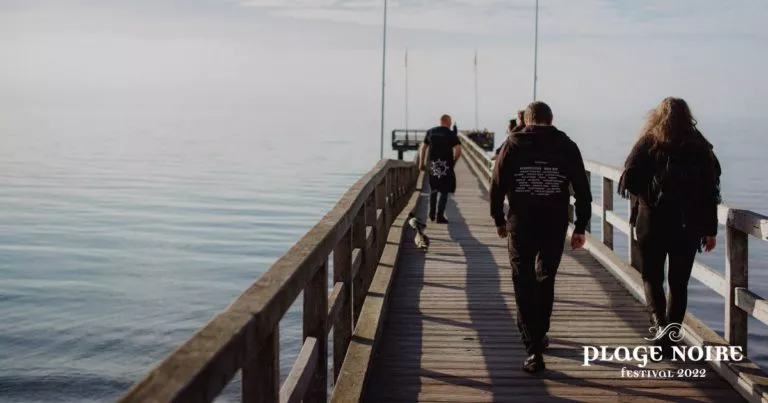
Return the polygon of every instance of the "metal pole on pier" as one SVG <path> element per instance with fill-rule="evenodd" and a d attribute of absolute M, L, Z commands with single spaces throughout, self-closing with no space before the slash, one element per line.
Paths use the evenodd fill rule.
<path fill-rule="evenodd" d="M 408 48 L 406 48 L 405 53 L 405 123 L 406 137 L 408 131 L 409 125 L 408 106 L 409 108 L 408 101 L 408 63 Z"/>
<path fill-rule="evenodd" d="M 380 159 L 383 159 L 384 137 L 385 104 L 385 90 L 386 68 L 386 56 L 387 10 L 387 0 L 384 0 L 383 27 L 383 37 L 382 60 L 382 72 L 381 95 L 381 117 L 380 140 Z"/>
<path fill-rule="evenodd" d="M 535 17 L 535 33 L 534 56 L 534 67 L 533 90 L 533 101 L 536 101 L 537 97 L 537 70 L 538 48 L 538 30 L 539 8 L 539 2 L 540 1 L 536 0 Z"/>
<path fill-rule="evenodd" d="M 478 102 L 479 98 L 478 97 L 478 59 L 477 50 L 475 50 L 474 61 L 475 88 L 475 126 L 476 130 L 480 129 L 479 123 Z"/>

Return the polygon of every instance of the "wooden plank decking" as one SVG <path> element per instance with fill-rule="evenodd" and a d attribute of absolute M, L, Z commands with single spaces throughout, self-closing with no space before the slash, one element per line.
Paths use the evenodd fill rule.
<path fill-rule="evenodd" d="M 520 370 L 525 355 L 515 323 L 515 304 L 505 240 L 498 239 L 490 217 L 486 191 L 462 160 L 457 166 L 458 188 L 447 208 L 448 225 L 428 223 L 427 233 L 433 241 L 427 254 L 406 243 L 398 268 L 384 327 L 376 352 L 365 398 L 368 402 L 503 402 L 512 401 L 535 402 L 743 402 L 739 394 L 707 365 L 679 364 L 668 362 L 648 365 L 647 369 L 697 368 L 706 370 L 706 377 L 668 380 L 621 378 L 621 367 L 636 368 L 632 363 L 605 363 L 583 368 L 583 346 L 641 346 L 648 333 L 648 321 L 643 306 L 632 297 L 609 272 L 585 251 L 573 252 L 567 249 L 557 276 L 555 305 L 550 333 L 550 347 L 544 355 L 548 370 L 534 377 Z M 426 217 L 426 199 L 420 205 L 420 217 Z"/>

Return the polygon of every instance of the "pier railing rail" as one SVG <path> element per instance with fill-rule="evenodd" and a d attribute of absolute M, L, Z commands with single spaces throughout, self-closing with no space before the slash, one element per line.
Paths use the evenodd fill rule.
<path fill-rule="evenodd" d="M 749 315 L 763 323 L 768 325 L 768 301 L 748 289 L 748 242 L 750 236 L 763 241 L 768 241 L 768 217 L 751 211 L 734 208 L 722 203 L 718 208 L 718 222 L 725 227 L 725 276 L 697 260 L 694 265 L 692 276 L 717 293 L 725 298 L 725 338 L 731 345 L 742 346 L 745 353 L 747 344 L 747 320 Z M 602 203 L 592 202 L 592 215 L 600 219 L 601 231 L 601 242 L 612 251 L 614 244 L 614 230 L 618 230 L 628 237 L 630 264 L 637 269 L 637 248 L 633 229 L 627 221 L 614 212 L 615 183 L 619 181 L 622 171 L 618 167 L 587 160 L 585 166 L 590 183 L 593 175 L 602 179 Z M 467 138 L 460 135 L 470 164 L 481 169 L 479 174 L 490 183 L 492 176 L 493 162 L 482 149 Z M 573 221 L 573 204 L 571 204 L 570 216 Z M 591 221 L 587 231 L 591 232 Z M 626 200 L 627 205 L 632 201 Z"/>
<path fill-rule="evenodd" d="M 692 277 L 725 298 L 724 333 L 729 344 L 742 347 L 747 354 L 748 319 L 750 315 L 761 322 L 768 325 L 768 302 L 748 289 L 748 246 L 750 236 L 761 241 L 768 241 L 768 217 L 748 210 L 744 210 L 721 204 L 718 208 L 718 222 L 725 227 L 725 276 L 698 260 L 694 263 Z M 630 265 L 638 269 L 637 259 L 638 253 L 634 231 L 628 222 L 614 213 L 614 205 L 615 183 L 619 181 L 622 172 L 620 168 L 591 161 L 585 161 L 585 167 L 590 176 L 595 175 L 602 181 L 602 200 L 600 204 L 592 202 L 592 215 L 600 219 L 602 243 L 613 250 L 614 229 L 617 229 L 628 237 Z"/>
<path fill-rule="evenodd" d="M 748 246 L 750 237 L 763 241 L 768 241 L 768 217 L 752 211 L 744 210 L 721 204 L 718 208 L 718 220 L 725 228 L 725 276 L 698 260 L 694 264 L 692 276 L 725 298 L 724 323 L 724 342 L 732 346 L 741 346 L 743 353 L 747 356 L 748 322 L 749 315 L 768 326 L 768 301 L 748 289 Z M 594 176 L 602 180 L 602 201 L 592 203 L 593 216 L 600 219 L 601 239 L 597 240 L 589 235 L 587 249 L 640 300 L 644 301 L 642 282 L 637 271 L 632 273 L 624 269 L 627 265 L 622 263 L 613 252 L 615 229 L 628 236 L 629 265 L 637 270 L 637 246 L 633 229 L 627 221 L 614 212 L 615 183 L 619 181 L 622 171 L 617 167 L 586 160 L 585 165 L 590 185 Z M 768 393 L 760 384 L 759 377 L 763 377 L 764 371 L 749 361 L 740 366 L 728 364 L 714 368 L 744 394 L 754 396 L 758 393 Z M 467 137 L 460 134 L 465 156 L 470 165 L 486 186 L 490 186 L 494 162 L 483 150 Z M 689 313 L 686 317 L 686 324 L 697 334 L 690 340 L 698 344 L 722 344 L 720 337 Z M 574 216 L 574 198 L 570 200 L 569 216 L 572 223 Z M 590 247 L 590 240 L 599 243 Z M 591 222 L 587 229 L 591 232 Z M 626 200 L 627 206 L 632 201 Z"/>
<path fill-rule="evenodd" d="M 328 393 L 328 334 L 333 328 L 333 380 L 337 378 L 377 264 L 387 241 L 387 235 L 394 219 L 405 206 L 413 193 L 420 172 L 414 163 L 383 159 L 347 191 L 333 209 L 310 230 L 227 308 L 211 320 L 182 345 L 163 360 L 121 398 L 121 402 L 209 402 L 214 400 L 238 372 L 242 371 L 242 402 L 326 402 Z M 303 292 L 303 344 L 295 364 L 281 387 L 279 365 L 279 321 Z M 333 262 L 333 286 L 329 296 L 329 255 Z"/>

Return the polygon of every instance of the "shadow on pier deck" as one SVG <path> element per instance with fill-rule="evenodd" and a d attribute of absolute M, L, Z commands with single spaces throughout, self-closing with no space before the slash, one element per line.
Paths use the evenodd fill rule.
<path fill-rule="evenodd" d="M 646 377 L 628 376 L 622 369 L 637 371 L 639 362 L 596 362 L 584 367 L 584 346 L 631 347 L 646 345 L 649 334 L 640 273 L 612 252 L 614 232 L 631 233 L 628 223 L 613 212 L 613 185 L 621 172 L 612 167 L 587 161 L 589 177 L 602 177 L 603 198 L 592 206 L 601 226 L 601 240 L 589 235 L 584 250 L 566 251 L 557 275 L 555 304 L 545 371 L 535 376 L 520 371 L 524 352 L 515 323 L 515 303 L 505 241 L 497 237 L 490 217 L 487 192 L 491 163 L 484 151 L 461 133 L 465 156 L 457 166 L 458 189 L 448 207 L 449 224 L 427 224 L 432 243 L 427 253 L 415 248 L 407 219 L 410 212 L 425 219 L 426 195 L 414 163 L 383 160 L 351 187 L 331 211 L 238 298 L 126 392 L 120 402 L 212 402 L 238 372 L 242 375 L 242 402 L 365 402 L 737 402 L 768 402 L 768 375 L 752 361 L 670 362 L 648 363 Z M 689 313 L 685 317 L 683 343 L 689 346 L 739 346 L 746 352 L 749 316 L 768 324 L 768 302 L 748 289 L 748 239 L 768 240 L 768 216 L 720 205 L 718 218 L 725 229 L 725 275 L 697 262 L 691 275 L 724 297 L 724 336 L 718 335 Z M 299 297 L 303 299 L 303 345 L 290 373 L 280 374 L 280 320 Z M 670 380 L 649 373 L 661 370 L 672 370 Z M 631 263 L 633 239 L 629 237 Z M 329 332 L 334 340 L 329 349 Z"/>
<path fill-rule="evenodd" d="M 706 364 L 690 365 L 651 364 L 646 369 L 688 369 L 705 371 L 707 377 L 669 380 L 621 378 L 621 367 L 635 368 L 636 363 L 595 364 L 583 368 L 583 346 L 641 346 L 648 335 L 648 319 L 643 307 L 627 290 L 586 251 L 566 251 L 557 278 L 550 346 L 544 358 L 549 370 L 536 377 L 519 370 L 525 354 L 515 322 L 515 304 L 505 240 L 499 239 L 490 220 L 486 191 L 463 162 L 457 165 L 458 190 L 447 211 L 449 225 L 429 224 L 427 231 L 433 241 L 427 254 L 406 243 L 398 268 L 382 335 L 373 362 L 364 402 L 494 402 L 517 401 L 546 402 L 586 402 L 649 401 L 684 402 L 741 401 L 739 395 Z M 420 216 L 426 215 L 422 202 Z"/>

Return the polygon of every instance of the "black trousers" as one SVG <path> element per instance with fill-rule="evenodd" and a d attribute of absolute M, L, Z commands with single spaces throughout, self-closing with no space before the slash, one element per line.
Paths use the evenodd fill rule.
<path fill-rule="evenodd" d="M 696 253 L 702 238 L 689 228 L 683 228 L 679 215 L 658 210 L 654 211 L 642 204 L 638 210 L 636 226 L 637 243 L 639 254 L 639 265 L 642 275 L 647 303 L 652 325 L 665 325 L 669 323 L 682 323 L 687 307 L 687 289 Z M 664 290 L 665 259 L 669 258 L 668 282 L 669 288 L 669 302 L 667 302 Z"/>
<path fill-rule="evenodd" d="M 447 204 L 449 192 L 445 191 L 441 191 L 433 190 L 430 192 L 429 205 L 429 216 L 431 217 L 435 216 L 435 212 L 437 213 L 437 217 L 441 217 L 444 216 L 445 209 Z"/>
<path fill-rule="evenodd" d="M 540 354 L 543 350 L 543 338 L 549 330 L 554 298 L 555 277 L 562 257 L 567 229 L 567 210 L 560 214 L 538 215 L 542 213 L 513 215 L 508 218 L 507 228 L 509 232 L 508 241 L 509 258 L 512 271 L 517 310 L 517 325 L 528 354 Z"/>

